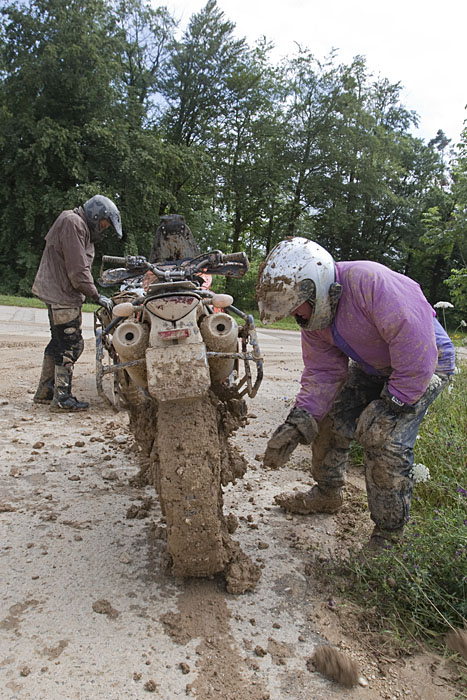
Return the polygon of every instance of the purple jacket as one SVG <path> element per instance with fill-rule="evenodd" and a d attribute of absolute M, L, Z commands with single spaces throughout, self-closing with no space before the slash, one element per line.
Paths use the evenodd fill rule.
<path fill-rule="evenodd" d="M 370 374 L 388 377 L 388 390 L 404 403 L 413 404 L 423 395 L 435 370 L 449 375 L 454 371 L 455 353 L 452 343 L 442 327 L 434 318 L 435 313 L 416 282 L 378 263 L 370 261 L 336 262 L 337 281 L 343 286 L 343 292 L 332 324 L 323 330 L 315 331 L 302 330 L 302 349 L 304 368 L 301 380 L 302 387 L 296 399 L 296 406 L 310 412 L 316 420 L 321 421 L 331 408 L 335 397 L 347 376 L 349 356 L 355 360 Z"/>

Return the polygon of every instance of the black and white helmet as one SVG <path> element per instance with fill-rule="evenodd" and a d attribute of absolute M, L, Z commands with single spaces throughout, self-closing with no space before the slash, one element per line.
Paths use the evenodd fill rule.
<path fill-rule="evenodd" d="M 335 286 L 336 278 L 335 264 L 331 255 L 317 243 L 301 237 L 295 237 L 279 242 L 267 257 L 259 275 L 256 292 L 261 321 L 271 323 L 292 314 L 303 302 L 309 302 L 312 308 L 312 315 L 308 322 L 300 325 L 308 330 L 319 330 L 327 327 L 331 323 L 334 311 L 330 296 L 331 288 Z"/>
<path fill-rule="evenodd" d="M 122 239 L 122 230 L 121 219 L 119 211 L 115 204 L 108 198 L 102 195 L 96 195 L 84 203 L 83 207 L 88 225 L 93 238 L 99 239 L 101 233 L 99 224 L 102 219 L 108 219 L 111 223 L 117 234 L 118 238 Z"/>

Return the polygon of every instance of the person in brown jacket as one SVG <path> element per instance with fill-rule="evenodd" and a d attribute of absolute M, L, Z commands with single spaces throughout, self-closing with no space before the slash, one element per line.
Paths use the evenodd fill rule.
<path fill-rule="evenodd" d="M 96 195 L 79 207 L 61 212 L 45 237 L 46 243 L 32 289 L 33 293 L 47 304 L 51 335 L 51 340 L 45 349 L 39 385 L 33 399 L 37 403 L 50 403 L 53 410 L 79 411 L 88 408 L 88 402 L 79 401 L 71 393 L 74 364 L 82 353 L 84 346 L 81 328 L 82 318 L 81 308 L 86 296 L 110 310 L 113 304 L 108 298 L 100 295 L 94 283 L 91 271 L 95 253 L 94 243 L 102 240 L 105 230 L 112 225 L 120 239 L 122 235 L 120 214 L 115 204 L 105 196 Z"/>

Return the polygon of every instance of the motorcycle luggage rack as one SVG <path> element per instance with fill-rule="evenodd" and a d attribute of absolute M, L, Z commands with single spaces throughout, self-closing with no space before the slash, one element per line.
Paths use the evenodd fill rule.
<path fill-rule="evenodd" d="M 245 376 L 235 385 L 238 391 L 246 383 L 246 387 L 238 393 L 241 397 L 247 394 L 251 398 L 255 397 L 263 379 L 263 362 L 257 338 L 256 329 L 253 316 L 250 314 L 246 314 L 236 307 L 231 305 L 224 310 L 234 313 L 245 321 L 245 325 L 241 329 L 242 352 L 231 353 L 207 352 L 207 357 L 244 360 Z M 250 364 L 250 360 L 256 364 L 256 378 L 253 385 Z M 247 346 L 248 340 L 253 348 L 253 352 L 247 352 Z"/>
<path fill-rule="evenodd" d="M 139 365 L 145 362 L 145 358 L 124 362 L 118 362 L 118 357 L 111 345 L 105 344 L 104 338 L 105 334 L 109 328 L 109 326 L 105 329 L 99 328 L 95 328 L 96 344 L 96 388 L 98 395 L 106 401 L 109 405 L 118 410 L 127 408 L 126 402 L 122 398 L 121 392 L 119 389 L 119 377 L 118 372 L 128 367 Z M 103 386 L 103 378 L 108 374 L 113 374 L 113 387 L 114 401 L 106 393 Z M 104 348 L 107 350 L 112 364 L 104 365 Z"/>

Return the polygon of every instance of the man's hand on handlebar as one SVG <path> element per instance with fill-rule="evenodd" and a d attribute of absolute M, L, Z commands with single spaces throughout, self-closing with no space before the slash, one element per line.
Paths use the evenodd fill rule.
<path fill-rule="evenodd" d="M 103 307 L 111 313 L 114 305 L 113 301 L 109 298 L 103 295 L 99 295 L 97 302 L 99 305 Z"/>
<path fill-rule="evenodd" d="M 143 256 L 126 256 L 126 267 L 128 270 L 144 268 L 147 268 L 148 264 L 147 259 Z"/>

